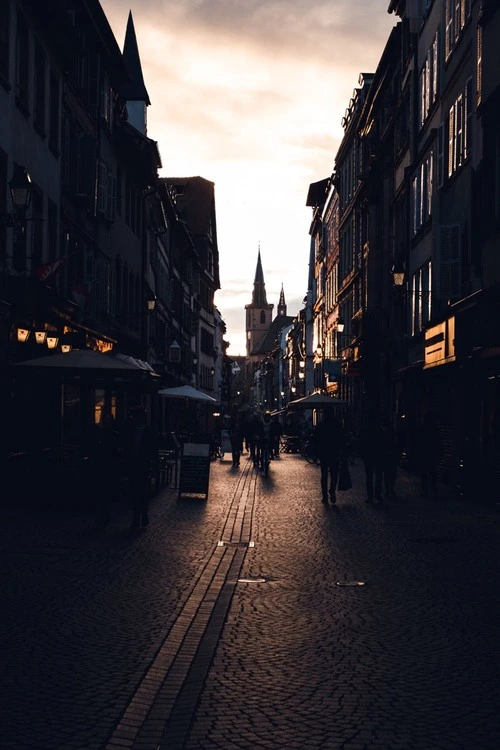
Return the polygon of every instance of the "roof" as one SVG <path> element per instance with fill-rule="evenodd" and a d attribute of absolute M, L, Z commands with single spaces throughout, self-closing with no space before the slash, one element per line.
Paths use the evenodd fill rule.
<path fill-rule="evenodd" d="M 252 355 L 260 354 L 265 355 L 269 353 L 275 349 L 278 342 L 278 337 L 280 332 L 284 327 L 289 325 L 294 321 L 294 317 L 286 315 L 287 316 L 276 316 L 263 336 L 251 352 Z"/>
<path fill-rule="evenodd" d="M 124 84 L 120 92 L 127 101 L 144 101 L 148 106 L 151 103 L 149 97 L 144 81 L 137 42 L 131 11 L 130 10 L 128 19 L 123 51 L 123 58 L 130 81 Z"/>
<path fill-rule="evenodd" d="M 310 183 L 306 202 L 306 206 L 315 207 L 325 204 L 330 176 L 314 183 Z"/>
<path fill-rule="evenodd" d="M 175 202 L 182 216 L 188 224 L 190 230 L 193 235 L 208 235 L 210 231 L 215 209 L 214 183 L 199 176 L 190 177 L 167 177 L 161 178 L 166 185 L 178 188 L 182 188 L 182 192 L 178 192 Z"/>

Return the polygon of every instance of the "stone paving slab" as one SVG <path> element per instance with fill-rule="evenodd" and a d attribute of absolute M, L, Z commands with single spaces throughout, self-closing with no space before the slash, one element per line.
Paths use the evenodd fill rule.
<path fill-rule="evenodd" d="M 466 505 L 445 494 L 435 500 L 421 497 L 414 479 L 402 474 L 399 480 L 400 500 L 383 507 L 365 505 L 360 467 L 353 467 L 355 489 L 340 495 L 337 508 L 324 507 L 320 502 L 318 470 L 292 454 L 272 463 L 269 479 L 256 478 L 255 511 L 251 523 L 243 518 L 244 500 L 237 515 L 244 537 L 255 541 L 255 547 L 246 549 L 241 577 L 251 581 L 237 584 L 206 681 L 195 689 L 201 694 L 195 707 L 189 706 L 190 735 L 184 744 L 187 748 L 302 748 L 492 750 L 500 746 L 498 714 L 498 574 L 499 570 L 498 513 L 491 509 Z M 223 536 L 240 472 L 225 461 L 212 465 L 209 501 L 179 501 L 174 493 L 164 493 L 152 501 L 151 524 L 144 533 L 130 534 L 128 508 L 116 506 L 112 526 L 102 534 L 91 531 L 91 512 L 32 513 L 1 510 L 0 547 L 0 589 L 2 596 L 0 667 L 1 747 L 10 750 L 103 750 L 189 598 L 204 567 Z M 337 582 L 366 580 L 365 587 L 338 587 Z"/>

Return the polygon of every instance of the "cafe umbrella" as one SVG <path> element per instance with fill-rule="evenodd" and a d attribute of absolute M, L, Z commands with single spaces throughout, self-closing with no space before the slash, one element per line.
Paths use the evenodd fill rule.
<path fill-rule="evenodd" d="M 185 385 L 181 386 L 161 389 L 158 391 L 158 395 L 168 398 L 172 398 L 192 400 L 210 403 L 216 403 L 216 399 L 201 391 L 189 385 Z"/>
<path fill-rule="evenodd" d="M 318 392 L 292 401 L 287 404 L 287 410 L 294 410 L 319 409 L 336 408 L 347 406 L 348 402 L 344 400 L 330 396 L 327 394 Z"/>

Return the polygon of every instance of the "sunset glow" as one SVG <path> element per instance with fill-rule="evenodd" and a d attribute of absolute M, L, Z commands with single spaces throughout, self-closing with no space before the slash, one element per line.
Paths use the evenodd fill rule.
<path fill-rule="evenodd" d="M 250 302 L 258 250 L 260 245 L 268 301 L 276 306 L 283 283 L 289 316 L 297 314 L 307 289 L 310 211 L 305 205 L 309 184 L 330 175 L 343 133 L 340 123 L 360 73 L 374 71 L 396 18 L 387 13 L 389 0 L 217 0 L 100 0 L 121 49 L 128 15 L 132 11 L 145 82 L 152 103 L 148 110 L 148 136 L 158 142 L 163 164 L 162 176 L 201 176 L 215 183 L 221 286 L 215 301 L 226 323 L 230 355 L 245 354 L 244 305 Z"/>

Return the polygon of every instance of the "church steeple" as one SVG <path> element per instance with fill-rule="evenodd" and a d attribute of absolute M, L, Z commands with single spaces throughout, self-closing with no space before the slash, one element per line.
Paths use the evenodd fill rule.
<path fill-rule="evenodd" d="M 261 261 L 260 247 L 259 245 L 258 257 L 253 289 L 252 298 L 252 305 L 256 307 L 263 308 L 267 307 L 267 299 L 264 278 Z"/>
<path fill-rule="evenodd" d="M 127 103 L 128 120 L 138 131 L 145 135 L 147 134 L 147 108 L 150 104 L 149 96 L 144 81 L 135 30 L 131 10 L 129 13 L 122 56 L 129 79 L 124 85 L 121 92 Z"/>
<path fill-rule="evenodd" d="M 272 321 L 273 304 L 268 304 L 267 299 L 259 245 L 257 264 L 252 295 L 252 303 L 245 305 L 246 315 L 247 356 L 250 356 L 270 326 Z"/>
<path fill-rule="evenodd" d="M 286 316 L 287 314 L 287 309 L 285 300 L 283 284 L 282 284 L 277 310 L 277 315 L 280 316 Z"/>

